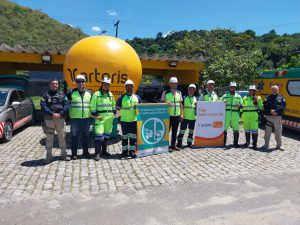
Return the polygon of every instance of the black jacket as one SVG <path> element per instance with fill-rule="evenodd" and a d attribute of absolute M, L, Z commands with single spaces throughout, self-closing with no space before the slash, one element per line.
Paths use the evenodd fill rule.
<path fill-rule="evenodd" d="M 286 106 L 286 102 L 285 98 L 281 95 L 279 94 L 275 95 L 271 94 L 272 95 L 268 95 L 263 103 L 264 107 L 264 114 L 267 115 L 271 115 L 270 111 L 273 110 L 278 113 L 279 116 L 282 116 L 284 112 Z"/>

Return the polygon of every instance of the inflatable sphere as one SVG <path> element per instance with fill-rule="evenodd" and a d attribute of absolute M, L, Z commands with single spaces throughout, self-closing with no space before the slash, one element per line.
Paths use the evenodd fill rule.
<path fill-rule="evenodd" d="M 98 91 L 101 85 L 101 80 L 105 77 L 109 77 L 111 81 L 110 91 L 114 94 L 115 100 L 120 94 L 125 92 L 124 83 L 129 79 L 134 82 L 134 92 L 136 92 L 141 81 L 142 75 L 142 68 L 140 60 L 134 49 L 124 41 L 110 36 L 92 36 L 81 40 L 72 46 L 66 55 L 63 68 L 64 74 L 64 78 L 67 83 L 69 89 L 76 88 L 75 75 L 81 74 L 85 76 L 87 89 L 94 91 Z"/>

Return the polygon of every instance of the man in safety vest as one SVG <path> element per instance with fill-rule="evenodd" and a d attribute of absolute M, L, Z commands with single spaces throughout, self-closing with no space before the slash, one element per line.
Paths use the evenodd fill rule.
<path fill-rule="evenodd" d="M 215 86 L 215 82 L 212 80 L 208 80 L 206 84 L 206 90 L 202 94 L 199 99 L 201 101 L 206 101 L 213 102 L 218 101 L 218 97 L 216 93 L 214 92 Z"/>
<path fill-rule="evenodd" d="M 177 146 L 178 148 L 182 148 L 182 142 L 184 134 L 188 126 L 189 132 L 189 133 L 187 141 L 187 146 L 191 148 L 192 146 L 193 140 L 193 136 L 196 118 L 196 108 L 197 98 L 195 97 L 196 85 L 194 84 L 190 84 L 188 88 L 188 96 L 185 96 L 183 100 L 183 104 L 184 118 L 180 126 L 180 130 L 179 134 L 177 138 Z"/>
<path fill-rule="evenodd" d="M 246 142 L 243 147 L 249 147 L 250 143 L 250 136 L 252 132 L 252 148 L 257 150 L 258 131 L 259 109 L 260 111 L 263 107 L 263 103 L 261 97 L 255 95 L 256 91 L 256 89 L 255 85 L 250 85 L 248 91 L 249 89 L 249 94 L 243 98 L 243 108 L 241 109 L 242 115 L 243 126 L 245 133 Z"/>
<path fill-rule="evenodd" d="M 126 90 L 126 93 L 121 95 L 117 100 L 116 105 L 116 109 L 120 111 L 121 117 L 122 143 L 122 149 L 121 158 L 125 158 L 128 157 L 128 149 L 129 151 L 129 155 L 131 158 L 135 158 L 136 156 L 135 152 L 136 146 L 137 123 L 136 104 L 141 103 L 143 103 L 142 102 L 139 96 L 135 94 L 133 94 L 133 90 L 134 84 L 132 80 L 127 80 L 124 85 Z M 128 144 L 128 140 L 129 142 L 129 147 Z"/>
<path fill-rule="evenodd" d="M 112 131 L 115 111 L 115 106 L 116 104 L 113 95 L 109 90 L 111 82 L 110 78 L 104 77 L 102 83 L 100 90 L 94 93 L 92 97 L 91 104 L 91 114 L 94 119 L 94 129 L 95 151 L 95 159 L 97 162 L 100 158 L 100 154 L 103 156 L 111 156 L 107 151 L 107 143 Z"/>
<path fill-rule="evenodd" d="M 83 151 L 83 156 L 89 159 L 90 155 L 88 149 L 89 132 L 91 120 L 90 115 L 91 115 L 90 110 L 90 103 L 92 96 L 92 92 L 86 89 L 86 79 L 84 75 L 80 74 L 76 76 L 76 80 L 77 88 L 74 89 L 67 94 L 68 98 L 70 102 L 70 106 L 69 113 L 71 125 L 71 142 L 72 158 L 73 160 L 77 159 L 78 140 L 81 132 L 81 136 Z"/>
<path fill-rule="evenodd" d="M 171 153 L 174 149 L 176 151 L 180 151 L 180 147 L 179 149 L 175 144 L 176 144 L 177 133 L 179 124 L 183 119 L 183 106 L 182 102 L 183 100 L 181 92 L 177 89 L 178 81 L 176 77 L 171 77 L 169 81 L 170 87 L 170 89 L 162 93 L 161 102 L 169 103 L 170 107 L 170 129 L 172 129 L 171 146 L 169 150 Z"/>
<path fill-rule="evenodd" d="M 230 125 L 232 127 L 233 131 L 233 135 L 234 139 L 233 144 L 235 148 L 239 147 L 238 143 L 239 135 L 239 126 L 240 108 L 242 108 L 242 97 L 236 91 L 237 86 L 236 82 L 231 82 L 229 86 L 229 92 L 225 94 L 221 97 L 221 100 L 225 102 L 226 106 L 225 120 L 224 135 L 224 146 L 226 145 L 227 135 L 227 131 Z"/>

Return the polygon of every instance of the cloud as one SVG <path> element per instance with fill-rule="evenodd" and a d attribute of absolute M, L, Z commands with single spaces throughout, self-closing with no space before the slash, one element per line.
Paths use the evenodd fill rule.
<path fill-rule="evenodd" d="M 118 13 L 113 9 L 109 9 L 108 11 L 107 9 L 107 14 L 110 16 L 118 16 Z"/>
<path fill-rule="evenodd" d="M 93 26 L 91 29 L 95 32 L 100 32 L 101 30 L 101 28 L 97 26 Z"/>
<path fill-rule="evenodd" d="M 167 33 L 162 35 L 163 39 L 164 38 L 174 33 L 174 31 L 168 31 Z"/>

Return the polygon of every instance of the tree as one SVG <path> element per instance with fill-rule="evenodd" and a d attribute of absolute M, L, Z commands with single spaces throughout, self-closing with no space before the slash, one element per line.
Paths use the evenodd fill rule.
<path fill-rule="evenodd" d="M 227 30 L 222 30 L 218 29 L 211 32 L 207 32 L 202 36 L 195 34 L 187 34 L 183 40 L 177 42 L 177 51 L 186 55 L 197 55 L 201 54 L 208 58 L 205 69 L 201 75 L 201 80 L 203 87 L 206 80 L 211 79 L 215 80 L 218 87 L 227 87 L 230 81 L 236 81 L 241 88 L 246 88 L 249 84 L 253 83 L 255 73 L 256 74 L 258 65 L 263 58 L 261 50 L 258 49 L 254 50 L 245 50 L 244 48 L 238 49 L 234 48 L 234 43 L 230 42 L 233 36 L 231 32 Z"/>

